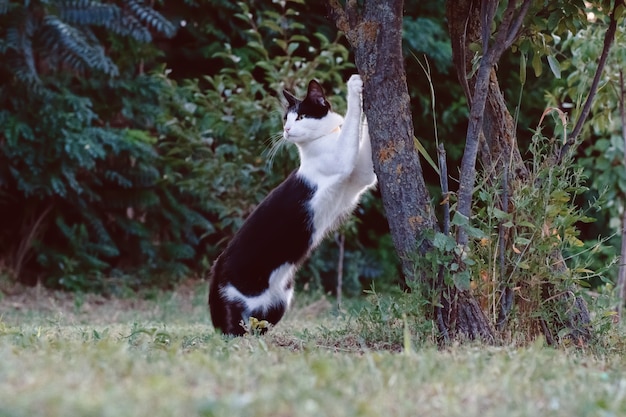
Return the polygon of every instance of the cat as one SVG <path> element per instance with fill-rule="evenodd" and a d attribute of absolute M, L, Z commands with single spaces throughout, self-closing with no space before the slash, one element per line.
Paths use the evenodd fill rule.
<path fill-rule="evenodd" d="M 282 91 L 288 105 L 284 118 L 283 140 L 296 144 L 301 164 L 255 208 L 212 266 L 209 296 L 210 313 L 214 327 L 225 334 L 238 336 L 246 333 L 250 317 L 274 325 L 283 317 L 291 302 L 294 291 L 294 276 L 298 268 L 324 237 L 350 215 L 364 192 L 375 185 L 376 177 L 373 168 L 369 135 L 363 114 L 361 96 L 363 83 L 359 75 L 352 75 L 347 84 L 347 110 L 345 118 L 332 111 L 321 85 L 315 80 L 310 81 L 305 99 L 300 100 L 286 90 Z"/>

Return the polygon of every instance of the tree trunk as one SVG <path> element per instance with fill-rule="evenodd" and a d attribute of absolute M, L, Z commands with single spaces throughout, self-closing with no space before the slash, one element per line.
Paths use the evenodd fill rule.
<path fill-rule="evenodd" d="M 429 195 L 423 178 L 421 165 L 413 141 L 414 134 L 402 50 L 402 18 L 403 0 L 366 0 L 361 8 L 356 1 L 347 1 L 344 9 L 337 0 L 329 0 L 330 11 L 339 29 L 344 32 L 354 50 L 356 65 L 364 83 L 364 111 L 367 117 L 372 146 L 374 168 L 379 180 L 379 186 L 394 245 L 402 264 L 403 271 L 407 279 L 421 279 L 419 271 L 415 271 L 414 257 L 418 251 L 422 253 L 428 249 L 428 244 L 423 237 L 426 232 L 434 230 L 437 226 Z"/>
<path fill-rule="evenodd" d="M 419 158 L 414 146 L 414 136 L 411 113 L 402 49 L 402 0 L 365 0 L 362 7 L 350 0 L 342 7 L 337 0 L 329 0 L 330 9 L 339 30 L 343 31 L 354 50 L 357 68 L 364 81 L 364 110 L 368 120 L 372 145 L 373 161 L 394 245 L 402 263 L 403 271 L 407 279 L 422 279 L 431 287 L 437 283 L 436 277 L 423 277 L 423 271 L 416 271 L 414 257 L 419 253 L 425 253 L 429 248 L 429 243 L 423 236 L 438 228 L 423 177 Z M 493 340 L 493 331 L 484 313 L 468 291 L 451 288 L 445 291 L 446 298 L 442 301 L 451 308 L 439 313 L 437 318 L 442 334 L 454 337 L 455 333 L 461 333 L 465 338 Z"/>

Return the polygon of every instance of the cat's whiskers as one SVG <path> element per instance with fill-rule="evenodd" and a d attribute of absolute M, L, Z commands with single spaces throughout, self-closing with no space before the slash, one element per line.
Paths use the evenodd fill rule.
<path fill-rule="evenodd" d="M 269 144 L 264 152 L 266 157 L 266 161 L 268 168 L 272 169 L 275 158 L 283 147 L 287 145 L 288 141 L 284 139 L 283 135 L 282 133 L 278 133 L 269 137 L 265 142 Z"/>

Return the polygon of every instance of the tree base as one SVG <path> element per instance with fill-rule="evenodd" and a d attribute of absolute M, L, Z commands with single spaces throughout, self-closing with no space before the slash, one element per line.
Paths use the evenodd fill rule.
<path fill-rule="evenodd" d="M 492 327 L 477 301 L 468 290 L 463 290 L 453 289 L 449 295 L 448 300 L 443 300 L 442 307 L 438 309 L 437 318 L 439 329 L 444 341 L 463 339 L 470 340 L 479 340 L 486 343 L 493 344 L 495 341 L 495 334 Z"/>

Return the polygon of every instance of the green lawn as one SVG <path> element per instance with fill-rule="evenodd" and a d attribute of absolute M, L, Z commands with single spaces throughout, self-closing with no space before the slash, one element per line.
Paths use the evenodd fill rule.
<path fill-rule="evenodd" d="M 430 342 L 414 343 L 409 352 L 392 343 L 387 350 L 366 336 L 350 315 L 336 315 L 327 301 L 297 304 L 286 320 L 265 336 L 226 339 L 213 332 L 205 305 L 206 289 L 203 285 L 190 287 L 180 292 L 160 295 L 151 301 L 109 300 L 91 296 L 79 298 L 32 289 L 23 296 L 6 296 L 0 299 L 0 416 L 337 416 L 626 416 L 626 361 L 621 352 L 605 349 L 603 354 L 548 348 L 539 343 L 523 348 L 464 345 L 439 350 Z"/>

